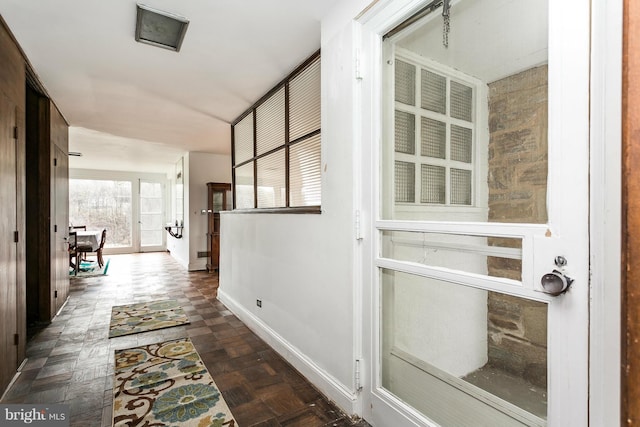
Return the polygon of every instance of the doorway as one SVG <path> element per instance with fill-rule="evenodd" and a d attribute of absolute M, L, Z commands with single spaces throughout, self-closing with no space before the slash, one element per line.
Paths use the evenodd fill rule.
<path fill-rule="evenodd" d="M 364 277 L 370 277 L 365 325 L 371 381 L 365 400 L 365 417 L 375 425 L 506 426 L 578 426 L 587 424 L 588 380 L 588 179 L 589 7 L 550 7 L 546 0 L 529 2 L 460 0 L 456 2 L 393 2 L 363 18 L 362 49 L 370 59 L 373 98 L 378 107 L 370 121 L 374 153 L 372 179 L 377 184 L 377 195 L 371 202 L 373 244 L 364 250 L 374 255 L 365 265 Z M 570 14 L 570 22 L 558 18 Z"/>

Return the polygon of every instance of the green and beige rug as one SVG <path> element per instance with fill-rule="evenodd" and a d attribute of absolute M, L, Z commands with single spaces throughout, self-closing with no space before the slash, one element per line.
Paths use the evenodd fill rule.
<path fill-rule="evenodd" d="M 106 275 L 109 268 L 110 259 L 106 258 L 104 263 L 102 267 L 99 266 L 97 261 L 82 260 L 80 266 L 79 271 L 76 272 L 75 269 L 70 267 L 69 272 L 70 278 L 80 278 L 100 276 Z"/>
<path fill-rule="evenodd" d="M 115 306 L 112 309 L 109 338 L 160 329 L 181 325 L 188 324 L 189 320 L 182 308 L 176 300 L 161 300 L 127 305 Z"/>
<path fill-rule="evenodd" d="M 193 427 L 238 427 L 225 401 L 189 338 L 183 338 L 165 342 L 115 351 L 115 361 L 113 415 L 113 426 L 170 426 Z"/>

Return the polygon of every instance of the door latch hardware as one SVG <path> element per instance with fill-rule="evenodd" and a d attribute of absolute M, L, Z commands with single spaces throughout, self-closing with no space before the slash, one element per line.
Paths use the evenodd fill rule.
<path fill-rule="evenodd" d="M 566 275 L 563 270 L 567 263 L 566 257 L 558 256 L 553 260 L 558 269 L 554 269 L 551 273 L 544 274 L 541 279 L 541 285 L 544 292 L 553 296 L 557 296 L 567 291 L 573 282 L 574 280 Z"/>

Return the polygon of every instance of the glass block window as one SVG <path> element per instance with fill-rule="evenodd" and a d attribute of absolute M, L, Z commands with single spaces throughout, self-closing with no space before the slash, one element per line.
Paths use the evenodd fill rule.
<path fill-rule="evenodd" d="M 471 163 L 472 159 L 472 131 L 471 129 L 454 125 L 451 125 L 451 140 L 450 147 L 452 160 L 459 161 L 467 163 Z"/>
<path fill-rule="evenodd" d="M 441 204 L 445 203 L 446 197 L 446 170 L 444 167 L 425 164 L 421 164 L 421 180 L 420 185 L 421 199 L 421 203 L 434 203 Z"/>
<path fill-rule="evenodd" d="M 451 171 L 451 204 L 466 205 L 471 205 L 471 171 L 452 168 Z"/>
<path fill-rule="evenodd" d="M 452 117 L 468 121 L 472 121 L 472 104 L 473 92 L 472 88 L 468 86 L 451 80 L 450 87 L 451 117 Z"/>
<path fill-rule="evenodd" d="M 446 158 L 446 123 L 436 120 L 424 117 L 421 117 L 421 155 L 424 156 L 443 159 Z"/>
<path fill-rule="evenodd" d="M 415 200 L 415 164 L 407 162 L 397 161 L 395 163 L 395 198 L 396 202 L 406 202 L 413 203 Z"/>
<path fill-rule="evenodd" d="M 395 159 L 394 186 L 396 204 L 448 206 L 470 206 L 474 205 L 475 131 L 474 108 L 476 85 L 470 77 L 468 82 L 461 78 L 459 73 L 423 63 L 418 59 L 406 58 L 400 53 L 401 59 L 396 58 L 395 69 L 394 155 Z"/>
<path fill-rule="evenodd" d="M 443 114 L 446 112 L 446 91 L 447 81 L 445 77 L 430 71 L 423 69 L 421 73 L 421 108 Z"/>
<path fill-rule="evenodd" d="M 319 213 L 321 201 L 321 147 L 320 56 L 319 51 L 306 61 L 255 105 L 236 120 L 232 125 L 234 193 L 234 209 L 281 209 L 300 212 Z"/>
<path fill-rule="evenodd" d="M 409 105 L 415 105 L 415 86 L 416 66 L 400 60 L 395 61 L 395 97 L 396 101 Z"/>
<path fill-rule="evenodd" d="M 401 111 L 395 111 L 395 151 L 398 152 L 410 154 L 415 154 L 415 117 L 413 114 Z"/>

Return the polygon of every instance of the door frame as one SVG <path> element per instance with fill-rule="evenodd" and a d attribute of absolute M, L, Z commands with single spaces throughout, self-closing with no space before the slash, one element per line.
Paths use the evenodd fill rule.
<path fill-rule="evenodd" d="M 378 145 L 383 138 L 378 117 L 382 117 L 381 92 L 383 78 L 380 67 L 382 56 L 381 36 L 427 3 L 419 0 L 377 1 L 359 17 L 354 29 L 357 82 L 355 89 L 356 108 L 360 122 L 356 131 L 365 148 L 369 141 L 374 141 L 372 149 L 362 151 L 361 162 L 362 182 L 371 183 L 371 192 L 363 191 L 360 198 L 363 221 L 370 224 L 371 239 L 365 239 L 362 246 L 363 312 L 363 340 L 364 358 L 368 360 L 368 371 L 363 382 L 363 416 L 383 425 L 427 425 L 428 420 L 385 390 L 374 388 L 378 374 L 375 361 L 379 327 L 377 320 L 379 307 L 376 253 L 378 247 L 376 223 L 380 182 L 378 171 L 380 160 Z M 553 4 L 553 13 L 550 17 L 550 38 L 557 41 L 549 47 L 549 64 L 557 69 L 555 75 L 560 76 L 558 69 L 578 61 L 585 71 L 589 69 L 590 9 L 575 1 Z M 585 142 L 589 140 L 589 90 L 583 94 L 576 92 L 580 98 L 574 105 L 580 105 L 578 113 L 571 112 L 569 103 L 556 98 L 549 106 L 549 133 L 557 140 L 579 141 L 578 163 L 581 168 L 577 176 L 588 176 L 589 154 Z M 558 209 L 559 201 L 570 198 L 574 207 L 583 215 L 585 232 L 588 225 L 587 211 L 589 211 L 587 182 L 579 182 L 567 168 L 560 168 L 557 160 L 569 155 L 571 148 L 562 147 L 550 144 L 549 161 L 549 183 L 566 182 L 580 189 L 572 194 L 550 185 L 548 196 L 550 219 L 561 218 L 556 225 L 550 221 L 549 226 L 555 234 L 558 225 L 570 224 L 573 211 Z M 578 340 L 582 349 L 582 356 L 572 376 L 572 382 L 580 392 L 574 408 L 556 420 L 559 425 L 587 425 L 588 420 L 588 289 L 579 300 L 579 318 L 584 320 L 579 322 L 580 336 Z M 587 237 L 579 257 L 585 265 L 575 272 L 582 286 L 589 286 Z M 565 117 L 560 114 L 576 114 L 579 131 L 568 135 L 559 120 L 550 117 Z M 402 410 L 375 413 L 381 398 Z M 555 46 L 571 44 L 579 53 L 577 57 L 570 58 Z M 561 358 L 573 344 L 559 342 L 558 346 L 565 349 L 549 357 Z M 555 314 L 550 313 L 550 322 L 566 320 L 558 309 Z M 550 79 L 549 85 L 559 87 L 567 76 L 554 81 Z M 583 73 L 580 83 L 584 88 L 589 82 Z M 560 22 L 561 18 L 568 16 L 573 19 Z M 549 402 L 551 407 L 559 402 Z"/>
<path fill-rule="evenodd" d="M 638 97 L 640 93 L 640 33 L 640 6 L 636 1 L 624 0 L 622 66 L 622 129 L 622 222 L 621 227 L 622 253 L 621 272 L 622 276 L 621 303 L 621 350 L 620 354 L 621 386 L 621 404 L 620 425 L 634 425 L 640 422 L 640 275 L 640 237 L 638 233 L 640 229 L 640 166 L 640 112 Z"/>
<path fill-rule="evenodd" d="M 140 251 L 139 209 L 139 192 L 140 180 L 155 182 L 160 182 L 163 186 L 164 190 L 163 194 L 165 198 L 164 205 L 164 212 L 166 217 L 168 199 L 166 189 L 168 185 L 168 181 L 166 175 L 157 173 L 133 172 L 109 170 L 99 170 L 81 169 L 69 168 L 69 179 L 103 180 L 112 181 L 126 181 L 131 183 L 132 210 L 131 215 L 132 237 L 132 245 L 122 248 L 105 248 L 104 253 L 108 255 L 115 254 L 120 254 L 135 253 Z M 164 246 L 161 250 L 166 250 L 166 233 L 163 233 L 163 240 Z M 109 237 L 107 236 L 107 242 Z"/>

